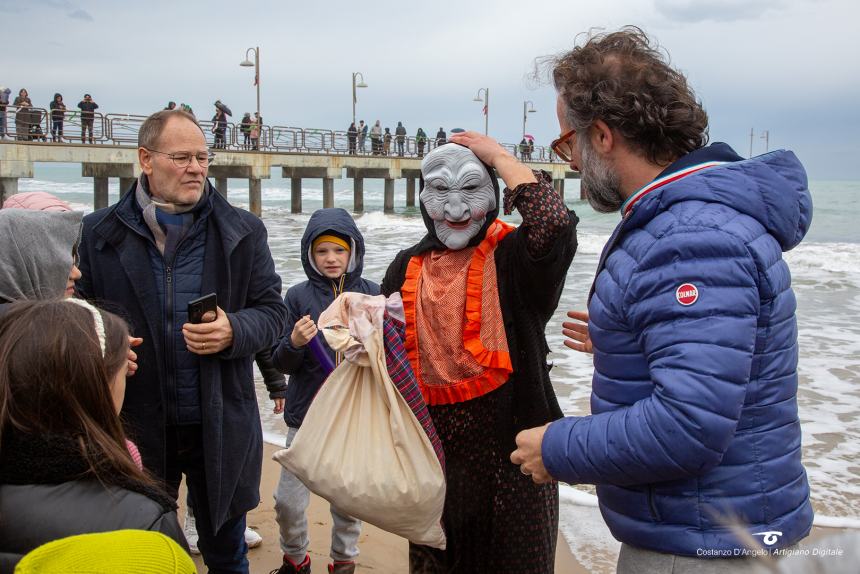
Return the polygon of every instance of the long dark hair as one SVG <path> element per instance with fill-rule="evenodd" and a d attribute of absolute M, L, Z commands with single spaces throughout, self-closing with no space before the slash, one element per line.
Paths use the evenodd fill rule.
<path fill-rule="evenodd" d="M 137 467 L 128 451 L 124 432 L 114 404 L 111 391 L 112 381 L 126 365 L 128 346 L 128 327 L 122 319 L 106 311 L 99 311 L 104 327 L 104 355 L 97 335 L 95 318 L 91 309 L 64 300 L 19 301 L 10 305 L 0 319 L 0 449 L 5 435 L 12 433 L 40 436 L 50 435 L 74 437 L 94 477 L 106 485 L 133 482 L 151 485 L 153 480 Z"/>

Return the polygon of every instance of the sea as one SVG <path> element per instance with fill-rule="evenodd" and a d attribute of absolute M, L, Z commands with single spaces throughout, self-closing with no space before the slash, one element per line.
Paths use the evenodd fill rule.
<path fill-rule="evenodd" d="M 860 181 L 811 181 L 814 210 L 812 225 L 803 243 L 784 255 L 789 265 L 798 306 L 800 361 L 799 409 L 803 434 L 803 461 L 808 473 L 817 526 L 860 528 Z M 598 214 L 579 198 L 578 180 L 566 180 L 566 202 L 581 217 L 578 228 L 579 248 L 568 275 L 559 306 L 547 328 L 553 384 L 558 399 L 566 415 L 589 415 L 591 357 L 565 348 L 560 328 L 567 310 L 584 309 L 601 250 L 618 221 L 618 214 Z M 405 182 L 399 179 L 395 186 L 395 213 L 384 215 L 382 180 L 365 180 L 365 213 L 354 216 L 367 245 L 363 276 L 379 282 L 397 251 L 416 242 L 425 232 L 419 209 L 406 206 Z M 306 279 L 300 260 L 300 239 L 311 212 L 322 206 L 322 180 L 303 180 L 304 214 L 290 214 L 290 181 L 274 176 L 262 183 L 263 220 L 268 230 L 270 247 L 285 289 Z M 619 545 L 610 534 L 601 518 L 592 487 L 561 485 L 560 529 L 576 558 L 591 572 L 613 572 Z M 90 212 L 93 207 L 93 180 L 82 177 L 79 164 L 36 164 L 33 179 L 19 179 L 19 191 L 48 191 L 66 200 L 77 209 Z M 258 372 L 257 391 L 264 434 L 270 443 L 283 444 L 286 428 L 282 417 L 275 415 Z M 351 211 L 353 204 L 353 180 L 335 180 L 335 205 Z M 228 200 L 238 207 L 248 208 L 248 180 L 228 181 Z M 113 204 L 119 196 L 118 180 L 110 180 L 109 199 Z M 516 215 L 503 218 L 514 224 L 520 223 Z"/>

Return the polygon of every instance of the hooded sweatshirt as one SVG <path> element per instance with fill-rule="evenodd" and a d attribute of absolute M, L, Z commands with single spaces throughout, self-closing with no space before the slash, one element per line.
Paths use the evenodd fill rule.
<path fill-rule="evenodd" d="M 0 214 L 0 236 L 6 238 L 6 255 L 0 259 L 0 303 L 8 303 L 23 299 L 46 299 L 60 297 L 64 295 L 73 261 L 73 254 L 80 239 L 83 213 L 77 212 L 56 212 L 15 209 L 1 209 Z"/>
<path fill-rule="evenodd" d="M 380 286 L 361 277 L 365 247 L 363 237 L 348 212 L 339 208 L 319 209 L 311 216 L 301 241 L 301 260 L 308 280 L 288 288 L 285 300 L 289 313 L 285 329 L 280 339 L 273 349 L 273 363 L 277 369 L 290 375 L 286 393 L 284 417 L 288 426 L 296 428 L 300 426 L 315 395 L 325 379 L 325 375 L 308 346 L 297 348 L 292 345 L 291 336 L 295 323 L 307 314 L 316 323 L 321 312 L 327 308 L 341 292 L 349 291 L 373 295 L 380 294 Z M 311 254 L 312 244 L 315 239 L 329 230 L 351 238 L 350 259 L 341 290 L 339 281 L 328 279 L 316 269 Z M 324 347 L 334 360 L 335 354 L 327 345 L 324 338 L 320 336 Z"/>

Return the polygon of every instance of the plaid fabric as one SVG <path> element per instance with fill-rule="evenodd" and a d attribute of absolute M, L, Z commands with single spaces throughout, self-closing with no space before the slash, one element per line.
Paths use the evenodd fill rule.
<path fill-rule="evenodd" d="M 429 439 L 444 471 L 445 467 L 445 459 L 442 444 L 421 393 L 415 376 L 408 359 L 404 344 L 405 338 L 405 325 L 385 313 L 383 327 L 383 335 L 386 361 L 388 372 L 393 382 L 415 415 Z"/>

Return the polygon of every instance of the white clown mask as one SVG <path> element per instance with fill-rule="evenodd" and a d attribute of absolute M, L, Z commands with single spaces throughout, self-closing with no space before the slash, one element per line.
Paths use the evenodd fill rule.
<path fill-rule="evenodd" d="M 496 193 L 489 174 L 481 162 L 471 150 L 461 145 L 450 143 L 436 148 L 425 157 L 421 167 L 424 185 L 419 198 L 426 212 L 433 222 L 436 236 L 448 249 L 462 250 L 479 232 L 485 223 L 487 215 L 497 207 Z"/>

